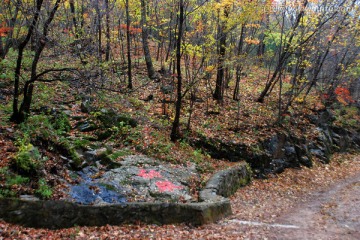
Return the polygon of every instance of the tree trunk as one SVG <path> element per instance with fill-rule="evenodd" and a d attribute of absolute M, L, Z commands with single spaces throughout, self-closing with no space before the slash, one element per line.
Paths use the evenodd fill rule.
<path fill-rule="evenodd" d="M 153 65 L 149 48 L 148 39 L 148 30 L 146 18 L 146 4 L 145 0 L 141 0 L 141 16 L 142 36 L 142 42 L 145 60 L 147 68 L 149 78 L 152 79 L 153 79 L 157 76 L 155 76 L 155 71 Z"/>
<path fill-rule="evenodd" d="M 238 63 L 236 67 L 236 82 L 233 94 L 233 100 L 239 101 L 240 83 L 242 71 L 242 67 L 241 63 Z M 240 57 L 243 51 L 242 49 L 243 49 L 245 34 L 245 24 L 243 24 L 241 28 L 241 30 L 239 42 L 238 47 L 237 56 Z"/>
<path fill-rule="evenodd" d="M 23 122 L 29 113 L 33 95 L 34 83 L 37 79 L 37 66 L 42 52 L 45 47 L 47 40 L 47 36 L 50 24 L 54 18 L 56 12 L 59 6 L 61 0 L 57 0 L 45 23 L 44 23 L 42 35 L 38 42 L 34 57 L 32 63 L 30 80 L 26 81 L 23 91 L 23 99 L 20 108 L 18 109 L 19 82 L 21 70 L 21 65 L 23 56 L 23 52 L 31 37 L 31 36 L 35 29 L 36 24 L 39 18 L 40 11 L 42 4 L 43 0 L 37 0 L 37 8 L 33 19 L 32 24 L 29 28 L 28 33 L 24 41 L 20 45 L 18 52 L 17 64 L 15 71 L 15 81 L 14 85 L 15 87 L 14 94 L 13 109 L 13 113 L 11 117 L 11 121 L 18 123 Z"/>
<path fill-rule="evenodd" d="M 20 112 L 18 108 L 19 98 L 20 77 L 23 57 L 23 53 L 25 48 L 29 42 L 36 26 L 39 18 L 40 12 L 43 2 L 43 0 L 37 0 L 36 3 L 36 7 L 31 25 L 29 27 L 28 32 L 23 42 L 20 43 L 18 50 L 18 55 L 15 70 L 14 84 L 13 105 L 13 112 L 10 118 L 12 122 L 20 123 L 24 121 L 25 119 L 23 112 Z"/>
<path fill-rule="evenodd" d="M 169 41 L 168 48 L 166 53 L 165 62 L 167 62 L 169 58 L 170 54 L 170 52 L 171 52 L 173 48 L 172 49 L 173 43 L 173 36 L 172 21 L 170 20 L 169 23 L 168 27 L 169 31 L 168 29 L 169 35 Z M 173 19 L 173 11 L 171 11 L 170 15 L 170 19 L 171 19 Z M 170 71 L 171 67 L 171 65 L 169 68 Z M 173 61 L 170 61 L 170 65 L 171 63 Z"/>
<path fill-rule="evenodd" d="M 131 54 L 130 49 L 131 51 L 131 46 L 130 27 L 130 23 L 129 6 L 129 0 L 126 0 L 126 19 L 127 27 L 126 25 L 127 49 L 127 53 L 128 71 L 128 88 L 131 89 L 133 88 L 132 79 L 132 75 L 131 58 Z"/>
<path fill-rule="evenodd" d="M 32 62 L 31 72 L 31 76 L 29 81 L 26 82 L 24 88 L 23 92 L 24 98 L 23 96 L 23 101 L 20 107 L 20 112 L 25 114 L 23 115 L 27 116 L 30 112 L 30 108 L 32 100 L 33 94 L 34 84 L 37 79 L 37 69 L 38 63 L 40 59 L 41 54 L 44 49 L 47 42 L 47 38 L 49 27 L 52 21 L 59 6 L 61 0 L 57 0 L 49 16 L 44 25 L 43 30 L 43 34 L 40 39 Z"/>
<path fill-rule="evenodd" d="M 182 101 L 182 83 L 181 62 L 181 48 L 183 31 L 184 15 L 184 0 L 180 0 L 179 3 L 179 15 L 178 34 L 176 44 L 176 57 L 177 79 L 177 94 L 176 111 L 174 121 L 172 127 L 172 131 L 170 135 L 172 141 L 174 142 L 181 138 L 180 127 L 180 120 Z"/>
<path fill-rule="evenodd" d="M 226 22 L 220 22 L 218 28 L 219 40 L 217 66 L 217 70 L 216 85 L 213 97 L 216 100 L 221 101 L 223 100 L 224 88 L 224 78 L 225 68 L 224 61 L 225 63 L 226 45 L 227 36 L 226 27 Z M 229 13 L 228 12 L 227 7 L 225 7 L 224 11 L 224 15 L 226 19 L 227 18 Z"/>
<path fill-rule="evenodd" d="M 76 15 L 75 9 L 74 0 L 70 0 L 69 2 L 71 15 L 72 15 L 72 19 L 75 36 L 75 39 L 78 39 L 79 37 L 79 32 L 77 24 Z"/>
<path fill-rule="evenodd" d="M 302 18 L 303 18 L 304 14 L 304 10 L 308 4 L 308 0 L 304 0 L 302 7 L 303 8 L 297 16 L 296 22 L 294 24 L 292 28 L 292 32 L 285 44 L 284 50 L 281 52 L 277 66 L 272 76 L 268 82 L 267 83 L 265 87 L 256 101 L 262 103 L 264 102 L 265 97 L 268 93 L 270 89 L 272 89 L 274 85 L 278 82 L 279 78 L 279 75 L 283 69 L 285 64 L 287 60 L 291 55 L 292 53 L 290 49 L 293 40 L 296 34 L 296 30 L 300 24 Z"/>
<path fill-rule="evenodd" d="M 106 53 L 105 60 L 108 61 L 110 60 L 110 53 L 111 49 L 110 42 L 110 13 L 109 4 L 109 0 L 105 0 L 106 16 Z"/>
<path fill-rule="evenodd" d="M 97 16 L 97 24 L 98 42 L 98 58 L 99 62 L 102 62 L 102 31 L 101 16 L 99 3 L 100 2 L 96 1 L 95 6 L 95 8 Z"/>

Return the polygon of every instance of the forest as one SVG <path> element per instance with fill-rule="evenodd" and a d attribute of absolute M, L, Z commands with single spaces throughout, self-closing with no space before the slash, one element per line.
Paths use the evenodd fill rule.
<path fill-rule="evenodd" d="M 360 0 L 249 0 L 245 1 L 227 0 L 38 0 L 0 0 L 0 198 L 18 198 L 25 195 L 44 200 L 67 199 L 69 186 L 79 183 L 78 173 L 92 167 L 97 169 L 92 178 L 98 178 L 108 170 L 118 167 L 129 156 L 147 156 L 166 164 L 195 168 L 199 175 L 186 185 L 193 202 L 212 174 L 246 160 L 254 178 L 266 179 L 290 168 L 314 167 L 318 164 L 330 164 L 334 152 L 352 152 L 358 150 L 360 143 Z M 162 175 L 152 170 L 140 170 L 138 176 L 155 178 Z M 176 190 L 177 186 L 169 184 L 164 189 Z M 132 195 L 126 201 L 137 201 L 137 196 Z M 187 202 L 181 196 L 177 202 Z"/>

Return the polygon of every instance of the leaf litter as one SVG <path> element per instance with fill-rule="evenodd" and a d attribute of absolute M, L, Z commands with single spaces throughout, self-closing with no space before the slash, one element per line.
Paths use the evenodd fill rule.
<path fill-rule="evenodd" d="M 118 239 L 275 239 L 276 233 L 278 229 L 265 224 L 273 224 L 277 218 L 299 204 L 306 202 L 313 197 L 315 193 L 321 192 L 326 190 L 333 184 L 337 182 L 341 182 L 352 178 L 360 173 L 360 156 L 348 154 L 336 154 L 330 164 L 326 165 L 318 163 L 312 168 L 291 169 L 287 169 L 281 174 L 272 176 L 268 179 L 259 179 L 253 180 L 251 184 L 240 189 L 231 197 L 231 202 L 233 211 L 233 215 L 219 222 L 196 227 L 185 224 L 156 225 L 139 223 L 130 225 L 112 226 L 108 225 L 100 227 L 75 227 L 67 229 L 53 230 L 28 228 L 0 221 L 0 235 L 1 239 Z M 251 221 L 265 223 L 263 226 L 240 225 L 232 220 Z M 324 209 L 334 207 L 332 206 L 324 206 Z"/>

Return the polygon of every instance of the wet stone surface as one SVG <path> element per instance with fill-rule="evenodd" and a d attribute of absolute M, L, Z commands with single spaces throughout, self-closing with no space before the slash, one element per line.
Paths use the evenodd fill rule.
<path fill-rule="evenodd" d="M 79 180 L 79 184 L 70 186 L 69 195 L 69 200 L 82 204 L 101 205 L 106 204 L 130 202 L 195 202 L 198 200 L 191 196 L 189 187 L 189 183 L 199 180 L 199 176 L 196 171 L 195 166 L 182 166 L 162 163 L 146 156 L 128 156 L 120 163 L 121 167 L 102 172 L 97 167 L 91 166 L 87 167 L 80 171 L 74 173 Z"/>
<path fill-rule="evenodd" d="M 87 167 L 77 173 L 81 181 L 79 184 L 70 187 L 70 191 L 69 193 L 71 200 L 77 203 L 84 204 L 98 205 L 101 204 L 122 203 L 126 202 L 126 197 L 120 193 L 121 186 L 117 186 L 107 185 L 100 182 L 92 178 L 98 173 L 98 169 L 94 167 Z"/>

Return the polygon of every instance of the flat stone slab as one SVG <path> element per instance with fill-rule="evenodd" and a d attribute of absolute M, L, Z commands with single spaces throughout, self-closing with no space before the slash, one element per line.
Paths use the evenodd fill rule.
<path fill-rule="evenodd" d="M 0 199 L 0 218 L 6 221 L 30 227 L 56 229 L 77 226 L 100 226 L 108 224 L 112 225 L 116 225 L 124 223 L 136 223 L 140 221 L 146 223 L 166 224 L 186 222 L 195 225 L 199 225 L 214 222 L 222 218 L 232 214 L 230 202 L 226 197 L 232 194 L 239 187 L 248 183 L 250 180 L 251 173 L 246 163 L 242 163 L 234 167 L 220 172 L 214 175 L 209 181 L 206 187 L 200 193 L 200 202 L 193 203 L 133 202 L 121 204 L 91 205 L 81 205 L 73 202 L 59 201 L 43 201 L 30 198 L 20 199 Z"/>
<path fill-rule="evenodd" d="M 123 161 L 118 163 L 122 166 L 108 170 L 101 174 L 99 169 L 93 166 L 87 167 L 80 171 L 74 173 L 80 181 L 78 184 L 70 186 L 70 191 L 65 193 L 70 196 L 67 200 L 81 204 L 99 205 L 110 204 L 115 204 L 127 202 L 198 202 L 198 199 L 191 196 L 189 182 L 200 182 L 200 177 L 196 170 L 195 165 L 183 166 L 165 163 L 156 160 L 142 155 L 134 155 L 125 157 Z"/>

